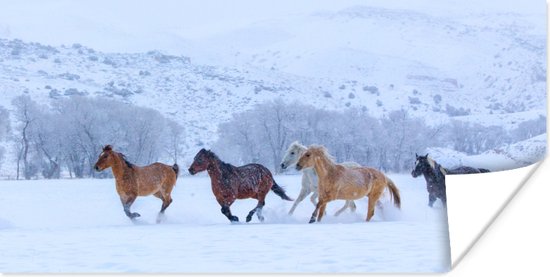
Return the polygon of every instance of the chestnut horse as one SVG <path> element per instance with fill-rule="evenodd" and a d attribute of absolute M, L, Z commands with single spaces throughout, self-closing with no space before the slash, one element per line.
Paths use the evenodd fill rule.
<path fill-rule="evenodd" d="M 327 203 L 336 199 L 349 200 L 356 200 L 368 195 L 368 208 L 366 221 L 370 220 L 374 214 L 375 205 L 387 187 L 393 197 L 394 205 L 399 208 L 401 200 L 399 191 L 391 179 L 390 179 L 381 172 L 373 168 L 363 167 L 349 168 L 335 163 L 333 159 L 328 153 L 325 147 L 321 146 L 311 145 L 303 154 L 298 161 L 296 168 L 298 170 L 305 168 L 313 167 L 317 173 L 319 180 L 318 186 L 319 190 L 319 201 L 311 217 L 309 224 L 320 220 L 324 214 Z"/>
<path fill-rule="evenodd" d="M 110 167 L 115 178 L 116 188 L 123 206 L 125 214 L 131 219 L 141 216 L 135 212 L 130 212 L 130 207 L 138 196 L 147 196 L 152 194 L 163 201 L 159 214 L 157 218 L 157 223 L 159 223 L 166 208 L 172 203 L 171 192 L 176 183 L 178 175 L 179 168 L 177 164 L 171 166 L 157 162 L 143 167 L 135 165 L 127 161 L 123 154 L 113 151 L 111 145 L 106 145 L 100 155 L 94 167 L 95 171 L 101 171 Z"/>
<path fill-rule="evenodd" d="M 192 164 L 188 170 L 191 175 L 206 170 L 210 176 L 212 189 L 216 199 L 221 207 L 221 213 L 225 215 L 231 222 L 238 222 L 238 217 L 231 214 L 230 207 L 236 199 L 243 199 L 252 198 L 258 200 L 258 204 L 254 209 L 250 211 L 246 218 L 246 222 L 250 222 L 255 212 L 259 220 L 263 222 L 262 209 L 265 204 L 265 198 L 270 189 L 284 200 L 293 201 L 290 197 L 288 197 L 282 187 L 276 184 L 270 171 L 260 164 L 248 164 L 243 166 L 237 167 L 222 161 L 218 158 L 216 154 L 203 148 L 196 155 Z"/>

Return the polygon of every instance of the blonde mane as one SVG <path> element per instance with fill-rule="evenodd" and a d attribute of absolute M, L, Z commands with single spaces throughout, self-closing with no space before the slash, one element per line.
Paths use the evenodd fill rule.
<path fill-rule="evenodd" d="M 320 155 L 321 153 L 323 157 L 332 163 L 336 163 L 335 158 L 329 153 L 327 148 L 321 145 L 310 145 L 308 148 L 308 150 L 313 150 L 316 152 L 320 152 Z"/>
<path fill-rule="evenodd" d="M 431 168 L 434 170 L 436 169 L 435 165 L 435 161 L 429 157 L 427 157 L 427 160 Z M 442 166 L 441 167 L 441 164 L 439 168 L 442 174 L 447 175 L 447 173 L 446 169 Z"/>

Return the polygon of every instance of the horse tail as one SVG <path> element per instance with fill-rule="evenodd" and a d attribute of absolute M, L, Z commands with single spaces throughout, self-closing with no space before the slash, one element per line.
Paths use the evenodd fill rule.
<path fill-rule="evenodd" d="M 394 204 L 397 208 L 401 208 L 401 202 L 399 190 L 396 186 L 394 182 L 390 179 L 388 177 L 388 180 L 387 185 L 391 193 L 393 200 Z"/>
<path fill-rule="evenodd" d="M 176 163 L 171 167 L 173 171 L 174 171 L 176 175 L 176 179 L 177 179 L 179 172 L 179 165 L 178 167 L 177 163 Z"/>
<path fill-rule="evenodd" d="M 294 201 L 294 199 L 293 199 L 286 195 L 286 194 L 283 188 L 276 183 L 275 180 L 273 180 L 273 184 L 271 188 L 272 191 L 283 199 L 283 200 Z"/>

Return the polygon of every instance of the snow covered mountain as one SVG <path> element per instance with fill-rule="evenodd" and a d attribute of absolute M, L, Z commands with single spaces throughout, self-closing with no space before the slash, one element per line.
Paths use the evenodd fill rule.
<path fill-rule="evenodd" d="M 192 38 L 181 28 L 166 29 L 181 50 L 122 51 L 112 52 L 97 50 L 76 41 L 67 45 L 49 45 L 18 39 L 0 39 L 0 92 L 3 96 L 0 104 L 9 108 L 12 97 L 25 93 L 45 103 L 73 95 L 108 97 L 159 110 L 185 126 L 189 146 L 209 143 L 216 140 L 216 125 L 229 119 L 234 112 L 249 109 L 255 104 L 278 98 L 288 102 L 297 101 L 332 110 L 344 110 L 351 107 L 366 108 L 373 115 L 379 117 L 392 110 L 403 109 L 432 123 L 445 122 L 452 118 L 489 125 L 515 126 L 522 121 L 545 115 L 546 79 L 544 14 L 464 11 L 446 14 L 428 9 L 397 7 L 376 3 L 371 5 L 352 1 L 336 8 L 300 9 L 295 13 L 282 13 L 268 17 L 257 17 L 254 21 L 236 24 Z M 17 37 L 17 28 L 0 22 L 5 37 Z M 75 15 L 67 20 L 82 24 L 83 20 Z M 90 32 L 107 27 L 90 24 Z"/>

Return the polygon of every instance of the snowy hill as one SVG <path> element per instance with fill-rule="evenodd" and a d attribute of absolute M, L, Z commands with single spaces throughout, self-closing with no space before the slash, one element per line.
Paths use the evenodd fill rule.
<path fill-rule="evenodd" d="M 432 158 L 445 167 L 450 169 L 455 167 L 464 165 L 468 166 L 486 168 L 492 171 L 499 171 L 512 169 L 529 165 L 541 160 L 545 158 L 546 152 L 547 135 L 543 134 L 526 140 L 511 144 L 487 151 L 478 155 L 468 155 L 464 153 L 444 148 L 431 148 L 427 151 Z"/>
<path fill-rule="evenodd" d="M 118 10 L 127 12 L 127 19 L 99 12 L 92 18 L 89 13 L 70 3 L 40 4 L 28 8 L 15 3 L 7 5 L 0 20 L 0 104 L 9 108 L 12 97 L 25 93 L 46 104 L 73 95 L 106 97 L 156 109 L 186 127 L 186 146 L 208 145 L 217 139 L 217 124 L 229 120 L 234 112 L 250 109 L 255 104 L 278 98 L 288 102 L 296 101 L 331 110 L 344 110 L 352 107 L 367 109 L 373 116 L 380 117 L 393 110 L 404 109 L 432 124 L 448 123 L 451 118 L 488 125 L 499 125 L 509 129 L 522 122 L 545 114 L 545 13 L 533 13 L 532 7 L 519 7 L 516 13 L 506 12 L 473 3 L 450 13 L 445 5 L 416 1 L 405 6 L 377 1 L 367 4 L 363 1 L 319 2 L 318 6 L 305 3 L 298 5 L 276 5 L 261 13 L 252 12 L 251 8 L 236 11 L 235 19 L 229 15 L 209 24 L 204 24 L 205 18 L 192 13 L 205 7 L 197 4 L 182 7 L 178 2 L 167 1 L 153 13 L 157 17 L 146 24 L 134 21 L 149 12 L 141 3 L 127 7 L 123 1 L 116 6 Z M 39 24 L 44 9 L 63 14 Z M 47 26 L 62 33 L 56 41 L 43 34 Z M 28 9 L 28 16 L 21 18 L 10 16 L 9 10 Z M 245 2 L 234 5 L 255 7 L 260 4 Z M 89 12 L 97 11 L 97 7 L 90 7 Z"/>

